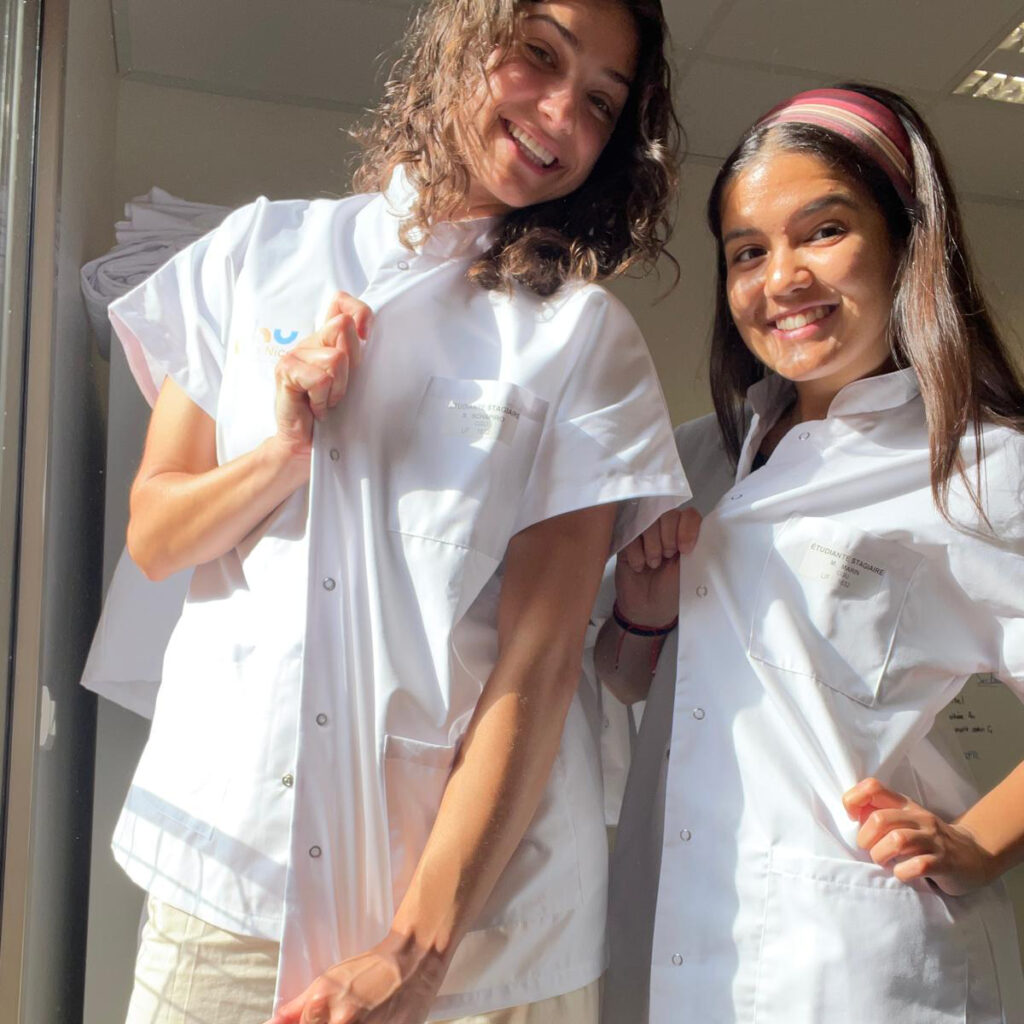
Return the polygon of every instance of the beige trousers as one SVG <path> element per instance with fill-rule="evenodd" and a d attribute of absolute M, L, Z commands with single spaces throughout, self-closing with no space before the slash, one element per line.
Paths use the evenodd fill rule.
<path fill-rule="evenodd" d="M 278 943 L 226 932 L 151 897 L 136 964 L 135 979 L 126 1024 L 263 1024 L 271 1016 L 277 971 Z M 581 989 L 537 1003 L 457 1019 L 448 1024 L 598 1024 L 598 982 Z"/>

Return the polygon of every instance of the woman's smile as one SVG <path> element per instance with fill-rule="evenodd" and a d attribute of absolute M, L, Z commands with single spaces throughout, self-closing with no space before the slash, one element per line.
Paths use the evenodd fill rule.
<path fill-rule="evenodd" d="M 778 317 L 772 322 L 774 330 L 779 337 L 785 340 L 797 340 L 815 336 L 830 327 L 830 323 L 824 323 L 838 307 L 834 305 L 816 305 L 797 312 L 789 312 Z"/>
<path fill-rule="evenodd" d="M 526 130 L 510 121 L 503 119 L 503 123 L 510 138 L 529 166 L 533 167 L 540 171 L 549 171 L 558 166 L 557 155 L 543 145 Z"/>

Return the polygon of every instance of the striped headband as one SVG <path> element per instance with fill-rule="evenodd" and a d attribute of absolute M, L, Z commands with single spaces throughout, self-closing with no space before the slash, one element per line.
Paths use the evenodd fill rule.
<path fill-rule="evenodd" d="M 787 123 L 801 123 L 815 125 L 837 133 L 852 143 L 882 169 L 907 207 L 913 207 L 913 161 L 910 140 L 898 116 L 885 105 L 859 92 L 842 89 L 821 89 L 800 93 L 772 109 L 757 123 L 757 127 Z"/>

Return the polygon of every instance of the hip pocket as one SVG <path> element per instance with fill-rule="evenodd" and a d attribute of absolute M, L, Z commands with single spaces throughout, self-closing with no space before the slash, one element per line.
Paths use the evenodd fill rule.
<path fill-rule="evenodd" d="M 899 620 L 909 588 L 923 557 L 898 542 L 874 536 L 833 520 L 794 516 L 779 528 L 763 570 L 756 599 L 748 647 L 749 656 L 770 666 L 809 677 L 869 707 L 878 703 L 883 675 L 889 662 Z"/>
<path fill-rule="evenodd" d="M 408 887 L 434 823 L 453 764 L 456 747 L 435 745 L 387 734 L 384 744 L 383 757 L 385 789 L 388 820 L 391 878 L 394 904 L 397 908 Z"/>
<path fill-rule="evenodd" d="M 865 1024 L 869 1022 L 913 1020 L 914 1024 L 964 1024 L 967 1004 L 967 955 L 944 899 L 929 889 L 905 886 L 871 863 L 816 857 L 774 847 L 768 872 L 761 954 L 758 965 L 755 1021 L 785 1021 L 789 1024 Z"/>
<path fill-rule="evenodd" d="M 389 528 L 393 531 L 473 548 L 500 560 L 504 555 L 533 463 L 548 403 L 516 384 L 494 380 L 472 380 L 431 377 L 408 434 L 391 459 L 388 471 Z"/>

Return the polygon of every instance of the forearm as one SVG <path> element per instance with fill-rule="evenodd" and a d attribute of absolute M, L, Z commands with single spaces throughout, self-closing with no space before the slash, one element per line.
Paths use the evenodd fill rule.
<path fill-rule="evenodd" d="M 684 508 L 666 513 L 619 553 L 615 569 L 615 608 L 599 632 L 594 653 L 595 669 L 599 680 L 623 703 L 627 705 L 645 700 L 666 639 L 676 625 L 679 603 L 679 559 L 691 552 L 699 536 L 700 515 L 694 508 Z"/>
<path fill-rule="evenodd" d="M 445 969 L 459 941 L 475 920 L 536 812 L 557 753 L 566 717 L 579 681 L 584 637 L 610 539 L 615 509 L 609 506 L 575 512 L 537 524 L 515 537 L 507 550 L 498 619 L 498 660 L 478 701 L 423 854 L 394 920 L 393 935 L 404 936 L 431 961 Z"/>
<path fill-rule="evenodd" d="M 536 812 L 558 750 L 567 711 L 578 681 L 579 664 L 549 656 L 524 664 L 506 659 L 491 677 L 474 714 L 449 781 L 430 838 L 394 920 L 394 929 L 447 966 L 459 941 L 476 918 Z M 517 683 L 523 679 L 531 681 L 527 688 Z"/>
<path fill-rule="evenodd" d="M 991 881 L 1024 860 L 1024 761 L 1004 779 L 986 794 L 956 821 L 957 825 L 967 830 L 978 844 L 991 858 Z"/>
<path fill-rule="evenodd" d="M 280 1008 L 270 1024 L 297 1024 L 308 1019 L 327 1020 L 324 1011 L 331 1007 L 330 1020 L 424 1021 L 462 937 L 472 924 L 525 831 L 537 807 L 557 751 L 565 715 L 577 681 L 582 641 L 581 629 L 575 665 L 559 655 L 501 657 L 477 704 L 425 849 L 387 935 L 370 950 L 340 962 L 320 976 L 308 989 Z"/>
<path fill-rule="evenodd" d="M 128 528 L 128 548 L 133 559 L 151 579 L 161 579 L 181 569 L 208 561 L 229 551 L 309 478 L 309 453 L 292 451 L 274 436 L 241 457 L 197 474 L 168 469 L 136 480 L 131 496 L 131 516 Z"/>
<path fill-rule="evenodd" d="M 599 681 L 623 704 L 629 705 L 646 699 L 666 636 L 649 637 L 632 634 L 624 630 L 610 615 L 599 631 L 594 651 L 595 672 Z"/>

